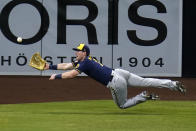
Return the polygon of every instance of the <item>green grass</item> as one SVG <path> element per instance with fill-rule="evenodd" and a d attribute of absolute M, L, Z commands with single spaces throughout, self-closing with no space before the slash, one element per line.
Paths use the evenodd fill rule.
<path fill-rule="evenodd" d="M 112 100 L 97 100 L 95 101 L 86 101 L 56 102 L 44 103 L 22 104 L 18 104 L 0 105 L 0 131 L 66 131 L 64 130 L 73 131 L 192 131 L 196 129 L 196 101 L 149 101 L 128 109 L 122 110 L 117 107 Z"/>

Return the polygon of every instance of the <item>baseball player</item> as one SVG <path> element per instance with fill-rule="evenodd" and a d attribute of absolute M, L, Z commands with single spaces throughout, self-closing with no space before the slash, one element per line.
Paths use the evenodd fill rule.
<path fill-rule="evenodd" d="M 99 82 L 101 83 L 111 90 L 111 92 L 113 99 L 119 108 L 123 109 L 134 106 L 140 103 L 144 102 L 148 100 L 154 100 L 158 99 L 158 95 L 154 94 L 149 94 L 145 91 L 144 91 L 132 98 L 128 99 L 127 98 L 127 87 L 147 87 L 166 88 L 184 93 L 186 92 L 186 90 L 182 84 L 180 82 L 176 81 L 172 81 L 168 79 L 143 78 L 128 71 L 121 69 L 114 69 L 114 70 L 100 63 L 95 59 L 90 56 L 90 50 L 88 46 L 84 44 L 81 44 L 72 50 L 76 51 L 76 60 L 77 61 L 75 61 L 71 63 L 62 63 L 55 65 L 49 65 L 47 62 L 44 69 L 47 70 L 47 69 L 58 70 L 71 70 L 60 74 L 52 74 L 49 80 L 62 79 L 73 78 L 75 77 L 82 72 Z"/>

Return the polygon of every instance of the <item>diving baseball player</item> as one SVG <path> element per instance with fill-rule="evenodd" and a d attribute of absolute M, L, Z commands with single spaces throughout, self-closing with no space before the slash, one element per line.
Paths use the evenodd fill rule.
<path fill-rule="evenodd" d="M 103 65 L 96 60 L 90 56 L 90 50 L 88 46 L 84 44 L 81 44 L 72 50 L 76 51 L 76 60 L 77 61 L 75 61 L 71 63 L 63 63 L 55 65 L 50 65 L 46 63 L 44 70 L 50 69 L 55 70 L 70 70 L 70 71 L 62 73 L 63 74 L 52 74 L 49 80 L 62 79 L 73 78 L 75 77 L 82 72 L 99 82 L 101 83 L 111 90 L 111 92 L 113 99 L 119 108 L 123 109 L 134 106 L 140 103 L 144 102 L 148 100 L 154 100 L 158 99 L 158 95 L 153 94 L 149 94 L 145 91 L 142 92 L 133 98 L 127 99 L 127 87 L 147 87 L 166 88 L 184 93 L 186 92 L 186 90 L 182 84 L 180 82 L 176 81 L 172 81 L 168 79 L 143 78 L 139 76 L 122 69 L 114 69 L 114 70 L 104 65 Z"/>

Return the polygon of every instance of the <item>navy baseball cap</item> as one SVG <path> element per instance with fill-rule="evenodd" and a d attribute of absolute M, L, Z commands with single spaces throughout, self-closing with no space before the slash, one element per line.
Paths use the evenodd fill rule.
<path fill-rule="evenodd" d="M 82 43 L 80 44 L 78 44 L 80 45 L 75 48 L 72 49 L 75 51 L 81 51 L 86 52 L 87 56 L 89 56 L 90 52 L 90 50 L 88 46 Z"/>

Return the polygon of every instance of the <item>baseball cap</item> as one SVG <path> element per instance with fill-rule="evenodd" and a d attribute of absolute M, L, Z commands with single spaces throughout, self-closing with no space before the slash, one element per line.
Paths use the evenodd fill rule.
<path fill-rule="evenodd" d="M 80 44 L 75 48 L 72 49 L 75 51 L 81 51 L 86 52 L 87 56 L 89 56 L 90 52 L 90 50 L 88 46 L 82 43 Z"/>

